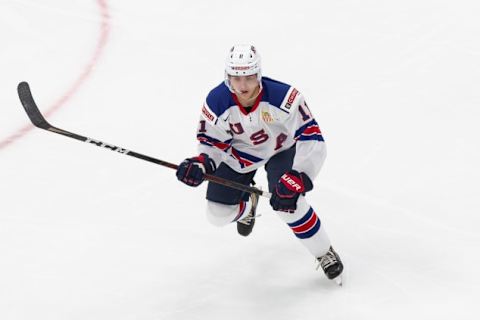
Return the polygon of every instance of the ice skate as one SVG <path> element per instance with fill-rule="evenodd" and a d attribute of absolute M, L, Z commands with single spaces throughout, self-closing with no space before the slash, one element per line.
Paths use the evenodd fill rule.
<path fill-rule="evenodd" d="M 259 195 L 255 194 L 250 194 L 251 207 L 250 211 L 246 217 L 238 221 L 237 222 L 237 230 L 239 234 L 243 236 L 247 236 L 252 232 L 255 221 L 256 215 L 256 208 L 258 204 Z"/>
<path fill-rule="evenodd" d="M 317 269 L 321 266 L 323 270 L 328 279 L 333 280 L 339 285 L 342 286 L 342 280 L 341 276 L 343 269 L 343 263 L 338 255 L 330 245 L 329 251 L 321 257 L 318 257 L 317 260 L 320 263 Z"/>

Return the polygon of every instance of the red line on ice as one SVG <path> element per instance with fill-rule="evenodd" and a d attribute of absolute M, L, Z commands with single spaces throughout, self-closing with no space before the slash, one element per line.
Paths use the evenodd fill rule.
<path fill-rule="evenodd" d="M 97 63 L 106 44 L 108 39 L 110 27 L 109 20 L 109 12 L 107 2 L 107 0 L 96 0 L 100 10 L 101 19 L 100 28 L 100 36 L 92 56 L 72 85 L 57 101 L 52 104 L 44 114 L 47 119 L 50 116 L 66 104 L 79 89 L 84 82 L 88 79 L 94 67 Z M 35 127 L 30 123 L 19 129 L 3 140 L 0 140 L 0 150 L 1 150 L 18 140 Z"/>

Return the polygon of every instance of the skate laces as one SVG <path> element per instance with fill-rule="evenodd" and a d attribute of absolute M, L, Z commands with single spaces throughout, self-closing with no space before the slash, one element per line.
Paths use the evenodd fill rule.
<path fill-rule="evenodd" d="M 317 271 L 321 266 L 324 271 L 328 266 L 335 264 L 336 262 L 337 264 L 337 259 L 334 253 L 330 250 L 326 253 L 326 254 L 321 257 L 317 258 L 318 264 L 316 268 Z"/>
<path fill-rule="evenodd" d="M 250 214 L 246 216 L 246 217 L 242 219 L 237 221 L 238 222 L 244 224 L 249 225 L 251 221 L 256 219 L 257 218 L 262 216 L 261 214 L 257 215 L 252 215 L 249 213 Z"/>

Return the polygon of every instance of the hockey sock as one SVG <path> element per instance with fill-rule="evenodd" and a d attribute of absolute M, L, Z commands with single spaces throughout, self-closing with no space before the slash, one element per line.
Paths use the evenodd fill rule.
<path fill-rule="evenodd" d="M 278 215 L 286 222 L 294 234 L 307 249 L 316 257 L 322 256 L 330 249 L 330 240 L 320 219 L 313 208 L 308 204 L 303 196 L 298 199 L 297 208 L 293 213 L 288 213 L 280 211 L 277 211 Z"/>

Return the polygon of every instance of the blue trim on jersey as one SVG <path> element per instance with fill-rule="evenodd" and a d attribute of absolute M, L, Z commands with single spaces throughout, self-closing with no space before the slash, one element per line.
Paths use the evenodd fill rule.
<path fill-rule="evenodd" d="M 315 119 L 312 119 L 312 120 L 302 126 L 295 132 L 294 137 L 296 138 L 300 136 L 307 128 L 313 125 L 319 126 Z"/>
<path fill-rule="evenodd" d="M 259 158 L 247 153 L 237 150 L 236 148 L 232 147 L 231 149 L 230 156 L 238 161 L 239 164 L 241 168 L 244 168 L 249 166 L 255 163 L 262 161 L 264 159 Z"/>
<path fill-rule="evenodd" d="M 294 138 L 298 141 L 324 141 L 324 139 L 321 133 L 317 122 L 313 119 L 298 129 L 295 133 Z M 306 134 L 305 132 L 309 127 L 318 128 L 318 132 L 308 133 Z"/>
<path fill-rule="evenodd" d="M 280 108 L 283 101 L 291 86 L 287 84 L 278 81 L 267 77 L 262 77 L 262 84 L 264 92 L 262 99 L 262 101 L 266 101 L 275 107 Z M 287 111 L 281 110 L 285 112 Z"/>
<path fill-rule="evenodd" d="M 322 135 L 319 135 L 315 134 L 317 135 L 305 136 L 299 136 L 301 137 L 296 140 L 298 141 L 324 141 L 324 139 Z"/>
<path fill-rule="evenodd" d="M 219 140 L 202 133 L 198 133 L 200 134 L 197 134 L 197 139 L 201 144 L 213 147 L 216 147 L 223 151 L 227 151 L 230 146 L 232 139 L 229 139 L 223 142 Z"/>
<path fill-rule="evenodd" d="M 202 137 L 209 141 L 210 142 L 214 143 L 218 142 L 222 142 L 219 140 L 204 134 L 197 134 L 197 139 Z"/>
<path fill-rule="evenodd" d="M 206 145 L 212 147 L 213 147 L 213 145 L 209 143 L 202 141 L 200 141 L 200 144 Z"/>
<path fill-rule="evenodd" d="M 263 160 L 264 159 L 259 158 L 247 153 L 240 151 L 237 149 L 235 149 L 235 150 L 239 156 L 252 162 L 259 162 Z"/>
<path fill-rule="evenodd" d="M 224 82 L 218 85 L 218 86 L 211 90 L 206 99 L 206 102 L 211 111 L 218 117 L 223 114 L 226 110 L 232 106 L 236 105 L 233 99 L 232 94 Z"/>
<path fill-rule="evenodd" d="M 202 133 L 198 133 L 200 134 L 197 134 L 197 139 L 201 137 L 206 138 L 206 139 L 215 143 L 221 142 L 229 144 L 232 140 L 233 139 L 229 139 L 225 141 L 217 140 L 219 139 L 214 138 Z"/>
<path fill-rule="evenodd" d="M 236 105 L 231 92 L 223 81 L 216 87 L 210 91 L 206 99 L 206 102 L 211 111 L 218 117 L 231 107 Z M 262 77 L 263 95 L 261 101 L 267 102 L 275 107 L 280 108 L 283 101 L 291 86 L 287 84 L 277 81 L 267 77 Z M 280 109 L 285 112 L 288 113 L 286 110 Z"/>

